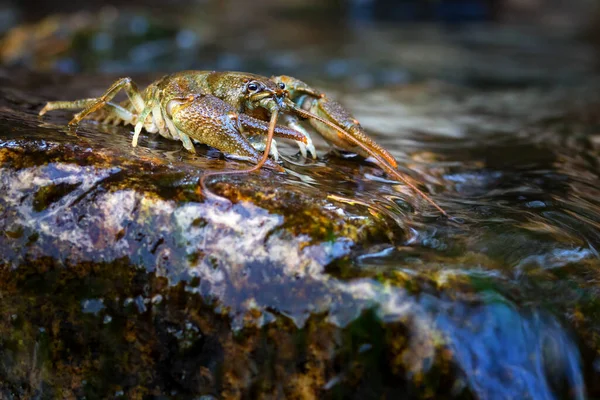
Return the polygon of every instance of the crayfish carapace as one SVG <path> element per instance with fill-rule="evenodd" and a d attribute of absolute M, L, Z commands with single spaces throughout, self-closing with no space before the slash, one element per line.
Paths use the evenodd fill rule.
<path fill-rule="evenodd" d="M 135 125 L 132 146 L 136 146 L 140 132 L 144 129 L 150 133 L 157 133 L 169 139 L 180 140 L 188 151 L 195 153 L 193 140 L 216 148 L 227 154 L 247 159 L 256 164 L 250 169 L 204 173 L 200 182 L 203 189 L 209 193 L 205 186 L 205 178 L 214 175 L 248 173 L 258 170 L 263 166 L 282 171 L 279 165 L 267 157 L 271 154 L 277 157 L 277 151 L 272 145 L 274 136 L 290 139 L 298 143 L 302 155 L 317 156 L 309 134 L 300 122 L 300 118 L 306 119 L 324 139 L 336 146 L 356 153 L 364 157 L 372 157 L 382 169 L 395 178 L 405 183 L 443 214 L 447 215 L 443 209 L 396 170 L 397 163 L 393 156 L 367 136 L 357 120 L 338 103 L 299 80 L 288 76 L 267 77 L 241 72 L 185 71 L 165 76 L 154 82 L 141 92 L 130 78 L 119 79 L 101 97 L 69 101 L 49 101 L 39 114 L 58 109 L 84 109 L 73 117 L 68 125 L 76 125 L 83 119 L 88 117 L 104 123 Z M 111 102 L 120 90 L 125 90 L 128 100 L 119 104 Z M 250 142 L 248 136 L 256 137 L 265 134 L 267 139 Z M 287 126 L 276 125 L 280 112 Z"/>

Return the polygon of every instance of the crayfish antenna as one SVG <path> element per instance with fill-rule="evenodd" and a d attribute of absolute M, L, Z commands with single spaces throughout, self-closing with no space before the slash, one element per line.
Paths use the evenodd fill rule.
<path fill-rule="evenodd" d="M 273 112 L 270 121 L 268 131 L 267 138 L 265 146 L 264 153 L 261 159 L 256 165 L 249 169 L 238 172 L 240 173 L 248 173 L 256 171 L 260 169 L 266 162 L 269 156 L 274 134 L 278 116 L 278 112 Z"/>
<path fill-rule="evenodd" d="M 395 169 L 381 156 L 343 129 L 331 122 L 305 110 L 299 108 L 294 105 L 288 105 L 296 112 L 304 118 L 311 118 L 325 124 L 343 134 L 345 138 L 360 147 L 377 160 L 380 166 L 388 173 L 408 186 L 432 205 L 446 217 L 449 217 L 445 210 L 440 207 L 435 201 L 405 178 L 402 174 Z"/>
<path fill-rule="evenodd" d="M 221 200 L 225 200 L 229 202 L 229 200 L 215 194 L 208 189 L 205 182 L 207 177 L 220 175 L 247 174 L 258 170 L 262 168 L 268 159 L 273 139 L 278 116 L 278 112 L 273 112 L 270 120 L 266 142 L 263 156 L 256 165 L 248 169 L 238 170 L 211 172 L 203 174 L 200 179 L 200 185 L 203 192 L 204 193 L 211 197 L 215 197 Z"/>

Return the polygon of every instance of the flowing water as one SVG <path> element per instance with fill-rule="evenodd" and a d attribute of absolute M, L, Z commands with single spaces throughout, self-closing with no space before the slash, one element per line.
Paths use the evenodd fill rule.
<path fill-rule="evenodd" d="M 267 281 L 251 300 L 292 320 L 300 329 L 311 316 L 325 315 L 330 325 L 355 331 L 358 353 L 384 360 L 392 356 L 374 338 L 401 330 L 406 349 L 390 365 L 402 365 L 402 376 L 427 383 L 426 387 L 447 387 L 446 397 L 558 399 L 600 397 L 600 306 L 598 294 L 600 290 L 600 75 L 597 71 L 597 49 L 568 30 L 547 30 L 518 26 L 367 26 L 312 25 L 299 17 L 279 19 L 250 29 L 243 22 L 224 33 L 210 24 L 191 25 L 192 17 L 185 18 L 178 29 L 153 30 L 152 18 L 138 15 L 130 22 L 128 35 L 143 37 L 120 54 L 117 34 L 85 33 L 95 49 L 84 48 L 41 64 L 52 72 L 3 71 L 4 106 L 0 144 L 3 148 L 17 147 L 22 138 L 66 144 L 73 133 L 64 128 L 69 113 L 55 113 L 40 121 L 34 115 L 44 100 L 96 96 L 122 73 L 131 74 L 145 84 L 162 72 L 187 68 L 243 70 L 266 74 L 290 74 L 313 84 L 347 106 L 372 136 L 398 159 L 402 171 L 421 181 L 452 218 L 447 219 L 405 187 L 390 180 L 376 165 L 348 154 L 331 153 L 324 142 L 317 141 L 319 160 L 303 159 L 291 145 L 281 145 L 287 175 L 259 175 L 247 179 L 258 188 L 274 185 L 318 200 L 318 204 L 351 220 L 373 216 L 390 234 L 376 235 L 338 251 L 315 276 L 314 293 L 299 296 L 303 283 Z M 147 135 L 131 156 L 181 171 L 187 180 L 197 179 L 203 169 L 242 166 L 237 160 L 223 160 L 218 152 L 203 146 L 196 157 L 185 152 L 180 144 Z M 76 138 L 91 150 L 124 151 L 129 148 L 130 129 L 98 126 L 90 122 L 79 130 Z M 427 397 L 427 390 L 412 392 L 378 391 L 380 387 L 393 387 L 394 371 L 374 360 L 371 391 L 352 394 L 364 398 L 378 394 Z M 337 386 L 352 374 L 350 362 L 329 376 L 322 389 L 335 397 Z M 243 323 L 245 315 L 236 316 L 236 299 L 210 294 L 231 310 L 232 327 Z M 104 318 L 103 306 L 92 299 L 83 305 L 84 313 Z M 93 64 L 83 65 L 74 54 L 97 53 Z M 452 358 L 452 382 L 439 361 Z M 284 29 L 303 39 L 300 43 L 276 33 Z M 22 114 L 9 118 L 6 109 L 21 105 Z M 61 68 L 80 73 L 73 77 L 60 75 Z M 184 273 L 174 281 L 192 279 Z M 164 183 L 164 194 L 175 188 Z M 231 177 L 232 182 L 242 182 L 244 177 Z"/>

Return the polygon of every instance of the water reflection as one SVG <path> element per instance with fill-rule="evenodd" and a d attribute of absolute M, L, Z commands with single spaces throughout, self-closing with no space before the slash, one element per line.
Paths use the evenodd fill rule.
<path fill-rule="evenodd" d="M 454 303 L 436 318 L 436 324 L 447 337 L 448 343 L 470 387 L 479 398 L 494 399 L 530 398 L 535 399 L 554 399 L 561 398 L 584 399 L 586 395 L 580 358 L 577 346 L 559 322 L 550 315 L 530 310 L 524 313 L 504 300 L 488 292 L 488 304 L 471 306 Z M 432 303 L 438 302 L 433 298 Z M 424 303 L 431 303 L 425 299 Z"/>

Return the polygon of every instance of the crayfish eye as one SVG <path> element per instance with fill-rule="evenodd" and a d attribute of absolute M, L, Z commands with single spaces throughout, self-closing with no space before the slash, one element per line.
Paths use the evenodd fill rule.
<path fill-rule="evenodd" d="M 286 86 L 283 82 L 282 82 L 278 83 L 278 85 L 279 89 L 283 90 L 287 87 Z"/>
<path fill-rule="evenodd" d="M 247 87 L 248 91 L 255 92 L 259 89 L 259 85 L 255 82 L 252 82 L 247 85 Z"/>

